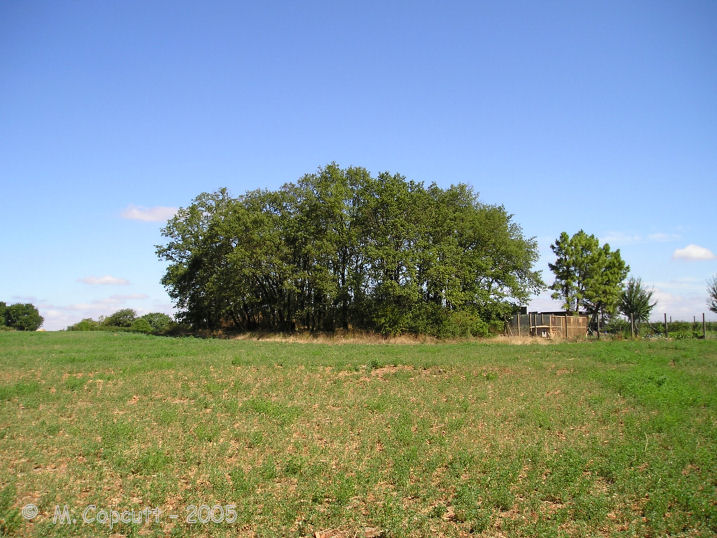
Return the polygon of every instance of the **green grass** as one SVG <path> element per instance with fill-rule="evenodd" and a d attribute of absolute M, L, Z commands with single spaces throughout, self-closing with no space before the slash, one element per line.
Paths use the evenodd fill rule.
<path fill-rule="evenodd" d="M 161 338 L 127 333 L 4 333 L 0 334 L 0 534 L 32 535 L 255 535 L 408 536 L 485 534 L 514 536 L 653 535 L 713 536 L 717 531 L 717 342 L 695 340 L 508 345 L 492 342 L 424 345 L 318 344 Z M 83 524 L 79 516 L 88 504 L 121 511 L 160 507 L 164 515 L 143 524 Z M 236 505 L 236 523 L 187 524 L 189 505 Z M 52 523 L 56 505 L 69 507 L 78 522 L 64 525 Z M 18 513 L 29 502 L 38 505 L 40 515 L 28 523 Z"/>

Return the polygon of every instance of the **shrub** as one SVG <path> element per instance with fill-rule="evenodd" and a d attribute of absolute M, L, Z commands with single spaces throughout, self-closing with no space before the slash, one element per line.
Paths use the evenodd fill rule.
<path fill-rule="evenodd" d="M 618 317 L 614 317 L 604 326 L 603 331 L 606 333 L 611 334 L 617 336 L 629 337 L 631 334 L 630 322 Z"/>
<path fill-rule="evenodd" d="M 9 327 L 19 330 L 35 331 L 41 326 L 44 320 L 35 306 L 29 303 L 23 304 L 18 303 L 7 307 L 5 313 L 5 324 Z"/>
<path fill-rule="evenodd" d="M 98 322 L 90 318 L 86 318 L 75 324 L 67 327 L 67 331 L 105 331 L 138 332 L 149 334 L 170 334 L 178 329 L 171 317 L 163 313 L 149 313 L 137 319 L 134 309 L 122 309 L 105 318 L 100 317 Z"/>
<path fill-rule="evenodd" d="M 476 314 L 465 311 L 455 311 L 448 314 L 439 328 L 437 337 L 446 338 L 480 336 L 487 336 L 489 332 L 489 324 L 484 321 Z"/>
<path fill-rule="evenodd" d="M 139 332 L 148 334 L 153 332 L 153 328 L 147 320 L 143 318 L 138 318 L 133 321 L 130 328 L 134 332 Z"/>
<path fill-rule="evenodd" d="M 150 326 L 153 333 L 158 334 L 162 334 L 168 331 L 172 323 L 172 319 L 168 314 L 153 312 L 155 313 L 150 313 L 143 316 L 139 319 L 145 320 Z"/>
<path fill-rule="evenodd" d="M 103 325 L 113 327 L 130 327 L 136 318 L 136 312 L 132 309 L 126 308 L 128 309 L 122 309 L 105 318 L 102 322 Z"/>
<path fill-rule="evenodd" d="M 73 325 L 67 327 L 67 331 L 92 331 L 99 330 L 100 324 L 92 319 L 90 318 L 86 318 Z"/>

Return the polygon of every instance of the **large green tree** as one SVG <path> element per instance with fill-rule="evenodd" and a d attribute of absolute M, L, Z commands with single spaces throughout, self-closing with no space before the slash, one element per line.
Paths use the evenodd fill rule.
<path fill-rule="evenodd" d="M 31 304 L 21 304 L 19 303 L 8 306 L 5 311 L 5 324 L 9 327 L 25 331 L 34 331 L 41 327 L 44 320 L 35 306 Z"/>
<path fill-rule="evenodd" d="M 199 195 L 188 207 L 180 209 L 162 230 L 167 242 L 157 247 L 158 256 L 169 264 L 162 281 L 174 300 L 181 319 L 197 328 L 219 329 L 322 330 L 355 327 L 387 333 L 418 332 L 442 334 L 457 312 L 462 323 L 476 333 L 480 324 L 503 316 L 543 286 L 539 273 L 531 268 L 537 259 L 537 244 L 525 236 L 503 207 L 483 204 L 466 184 L 443 189 L 411 181 L 398 174 L 382 173 L 373 178 L 363 167 L 342 168 L 333 163 L 274 191 L 254 191 L 232 198 L 225 189 Z"/>
<path fill-rule="evenodd" d="M 580 230 L 571 237 L 564 231 L 551 247 L 556 257 L 556 262 L 548 265 L 555 275 L 555 280 L 550 287 L 553 291 L 552 298 L 563 300 L 563 308 L 574 313 L 584 310 L 590 313 L 594 319 L 615 313 L 621 297 L 622 283 L 629 270 L 629 266 L 622 260 L 619 249 L 612 251 L 607 243 L 601 246 L 597 238 Z"/>

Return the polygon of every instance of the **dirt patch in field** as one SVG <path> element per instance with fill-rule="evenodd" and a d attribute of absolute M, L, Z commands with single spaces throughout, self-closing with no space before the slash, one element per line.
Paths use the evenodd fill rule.
<path fill-rule="evenodd" d="M 415 369 L 409 365 L 393 365 L 391 366 L 385 366 L 373 369 L 370 374 L 375 377 L 383 377 L 383 376 L 401 371 L 412 371 Z"/>
<path fill-rule="evenodd" d="M 374 538 L 386 536 L 385 532 L 378 528 L 367 527 L 359 531 L 353 530 L 332 529 L 317 531 L 313 534 L 314 538 L 352 538 L 358 536 L 362 536 L 368 538 Z"/>

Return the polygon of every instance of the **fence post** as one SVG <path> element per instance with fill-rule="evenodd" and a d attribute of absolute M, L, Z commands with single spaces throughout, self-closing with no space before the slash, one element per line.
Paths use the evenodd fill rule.
<path fill-rule="evenodd" d="M 665 338 L 667 338 L 669 337 L 668 328 L 667 315 L 665 312 L 664 317 L 664 324 L 665 334 Z"/>
<path fill-rule="evenodd" d="M 568 337 L 568 321 L 567 312 L 564 317 L 565 332 L 564 336 L 566 340 Z"/>
<path fill-rule="evenodd" d="M 519 338 L 521 335 L 521 315 L 519 312 L 517 315 L 517 332 Z"/>
<path fill-rule="evenodd" d="M 596 319 L 597 323 L 597 339 L 600 340 L 600 311 L 598 311 Z"/>
<path fill-rule="evenodd" d="M 706 328 L 705 319 L 705 315 L 703 312 L 702 317 L 702 321 L 703 335 L 703 339 L 707 340 L 706 339 Z"/>
<path fill-rule="evenodd" d="M 633 340 L 635 337 L 635 329 L 634 314 L 632 313 L 630 314 L 631 326 L 631 334 Z"/>
<path fill-rule="evenodd" d="M 528 313 L 528 335 L 531 336 L 532 336 L 532 314 L 530 313 Z"/>

